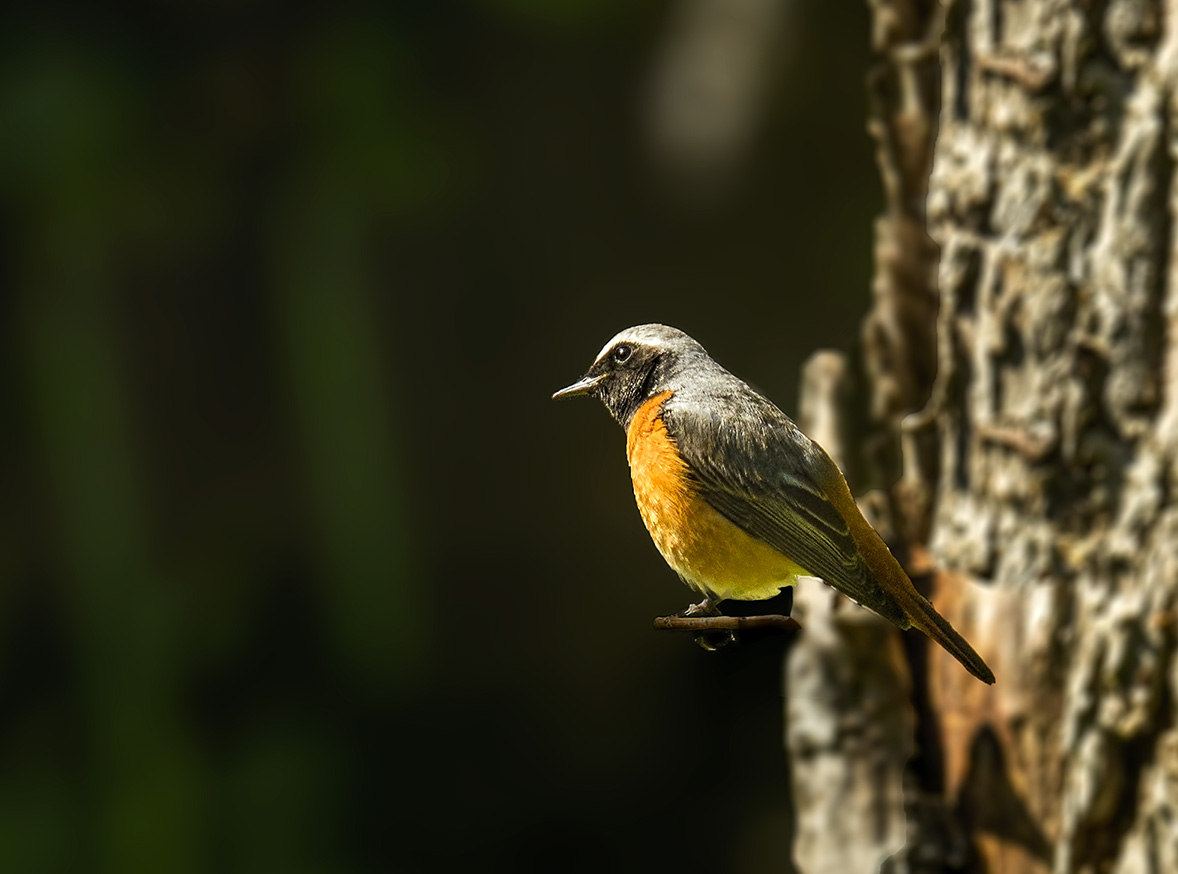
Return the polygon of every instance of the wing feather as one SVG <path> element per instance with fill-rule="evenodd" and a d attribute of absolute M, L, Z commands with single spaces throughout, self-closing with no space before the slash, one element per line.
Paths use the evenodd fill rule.
<path fill-rule="evenodd" d="M 828 455 L 770 402 L 752 393 L 720 400 L 718 413 L 715 397 L 708 400 L 708 408 L 670 402 L 664 412 L 664 418 L 702 499 L 747 533 L 771 545 L 809 572 L 859 603 L 906 627 L 907 623 L 898 605 L 877 584 L 855 541 L 847 521 L 832 502 L 829 490 L 836 477 L 846 488 L 841 473 Z"/>

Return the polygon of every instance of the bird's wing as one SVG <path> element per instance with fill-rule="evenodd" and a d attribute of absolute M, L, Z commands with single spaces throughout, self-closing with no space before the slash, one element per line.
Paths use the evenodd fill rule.
<path fill-rule="evenodd" d="M 826 453 L 802 433 L 786 415 L 750 389 L 722 398 L 709 397 L 706 404 L 670 403 L 662 414 L 701 498 L 744 531 L 774 547 L 809 572 L 861 604 L 904 627 L 909 626 L 899 605 L 879 587 L 858 547 L 847 521 L 832 501 L 835 488 L 847 489 L 841 473 Z"/>

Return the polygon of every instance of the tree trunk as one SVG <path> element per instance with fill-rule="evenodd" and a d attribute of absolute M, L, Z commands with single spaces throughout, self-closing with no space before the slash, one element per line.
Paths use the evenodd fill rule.
<path fill-rule="evenodd" d="M 864 484 L 896 480 L 896 457 L 904 474 L 873 502 L 895 549 L 942 613 L 973 643 L 998 675 L 994 688 L 976 682 L 947 654 L 907 633 L 896 647 L 893 633 L 845 603 L 832 611 L 826 590 L 799 591 L 799 616 L 807 630 L 787 661 L 787 736 L 799 813 L 794 856 L 802 872 L 893 870 L 1021 872 L 1178 872 L 1178 661 L 1174 657 L 1178 606 L 1178 267 L 1172 266 L 1178 133 L 1178 1 L 982 0 L 938 3 L 875 0 L 875 46 L 881 57 L 870 83 L 887 208 L 877 227 L 877 275 L 858 382 L 872 416 L 866 439 L 839 439 L 838 400 L 852 380 L 828 357 L 816 359 L 806 373 L 803 418 Z"/>

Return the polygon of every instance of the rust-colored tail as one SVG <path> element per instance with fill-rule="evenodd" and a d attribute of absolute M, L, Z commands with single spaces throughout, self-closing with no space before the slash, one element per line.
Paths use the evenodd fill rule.
<path fill-rule="evenodd" d="M 936 611 L 931 603 L 912 587 L 911 590 L 892 593 L 913 626 L 923 632 L 952 655 L 975 677 L 988 684 L 992 684 L 996 681 L 994 674 L 984 661 L 966 640 L 955 630 L 949 622 Z"/>
<path fill-rule="evenodd" d="M 866 605 L 901 627 L 916 627 L 951 654 L 975 677 L 989 685 L 995 682 L 994 674 L 967 641 L 934 609 L 932 604 L 916 590 L 910 578 L 879 535 L 863 516 L 842 477 L 832 463 L 835 474 L 827 482 L 828 495 L 846 522 L 879 590 L 879 602 Z"/>

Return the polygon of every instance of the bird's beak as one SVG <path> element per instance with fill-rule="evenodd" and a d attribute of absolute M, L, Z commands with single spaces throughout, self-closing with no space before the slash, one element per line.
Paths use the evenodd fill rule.
<path fill-rule="evenodd" d="M 556 400 L 586 395 L 590 394 L 594 388 L 604 377 L 604 375 L 587 376 L 573 384 L 562 389 L 553 394 L 552 399 Z"/>

